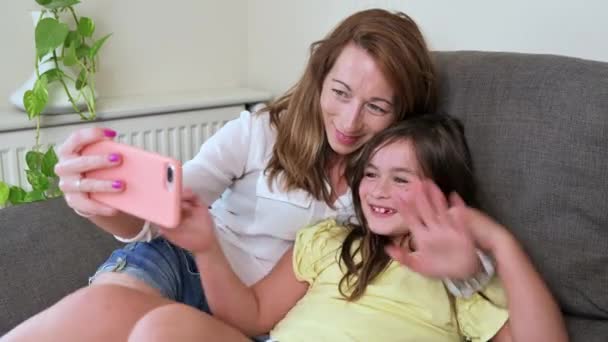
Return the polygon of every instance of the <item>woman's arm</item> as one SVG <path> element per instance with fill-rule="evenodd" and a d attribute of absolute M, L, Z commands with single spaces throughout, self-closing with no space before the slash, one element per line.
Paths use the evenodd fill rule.
<path fill-rule="evenodd" d="M 458 278 L 458 274 L 466 274 L 471 257 L 467 257 L 471 248 L 466 246 L 466 238 L 472 239 L 477 247 L 491 254 L 496 262 L 496 270 L 506 293 L 508 302 L 509 320 L 494 338 L 495 341 L 567 341 L 567 335 L 560 309 L 540 275 L 536 271 L 520 245 L 507 229 L 483 213 L 467 206 L 457 194 L 451 195 L 448 203 L 438 187 L 428 180 L 411 185 L 411 194 L 406 197 L 409 201 L 403 200 L 400 207 L 400 213 L 410 228 L 419 248 L 416 252 L 410 253 L 394 246 L 389 246 L 387 252 L 395 259 L 428 276 L 448 276 Z"/>
<path fill-rule="evenodd" d="M 509 320 L 493 340 L 501 342 L 508 341 L 567 341 L 568 337 L 560 309 L 542 278 L 535 269 L 522 247 L 507 229 L 483 213 L 475 209 L 467 207 L 457 195 L 453 195 L 450 199 L 452 206 L 451 210 L 456 222 L 469 230 L 480 247 L 493 255 L 496 263 L 496 270 L 507 296 L 509 316 Z"/>
<path fill-rule="evenodd" d="M 493 341 L 567 341 L 568 337 L 559 307 L 543 280 L 534 268 L 530 260 L 514 237 L 501 227 L 495 227 L 495 236 L 490 243 L 489 250 L 496 260 L 497 273 L 505 290 L 508 302 L 509 320 Z M 485 228 L 489 230 L 489 223 Z"/>
<path fill-rule="evenodd" d="M 135 237 L 141 231 L 145 221 L 134 216 L 118 211 L 112 216 L 93 216 L 88 219 L 105 231 L 113 235 L 128 239 Z"/>
<path fill-rule="evenodd" d="M 113 138 L 118 134 L 114 130 L 99 128 L 85 128 L 72 133 L 58 149 L 59 161 L 55 167 L 55 172 L 60 178 L 59 185 L 69 206 L 83 214 L 99 227 L 111 234 L 129 240 L 142 232 L 145 221 L 110 207 L 89 199 L 88 192 L 118 192 L 124 189 L 113 189 L 111 181 L 88 179 L 80 184 L 83 173 L 96 169 L 112 167 L 121 164 L 105 155 L 81 157 L 79 152 L 84 147 L 95 142 Z M 252 126 L 263 133 L 264 120 L 255 120 L 250 113 L 242 113 L 239 118 L 228 122 L 202 145 L 200 150 L 193 159 L 183 165 L 183 178 L 184 186 L 193 190 L 208 203 L 214 202 L 230 184 L 242 174 L 247 161 L 252 133 Z"/>

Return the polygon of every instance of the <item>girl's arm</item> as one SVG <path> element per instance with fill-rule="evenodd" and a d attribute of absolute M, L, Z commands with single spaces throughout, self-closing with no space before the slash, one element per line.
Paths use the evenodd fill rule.
<path fill-rule="evenodd" d="M 249 336 L 261 335 L 270 331 L 287 313 L 306 292 L 309 284 L 297 280 L 293 270 L 292 261 L 293 249 L 289 249 L 281 258 L 270 274 L 251 287 L 245 286 L 232 270 L 226 258 L 217 244 L 213 249 L 203 253 L 196 253 L 195 258 L 201 274 L 201 279 L 206 298 L 213 315 L 225 322 L 236 327 Z"/>
<path fill-rule="evenodd" d="M 214 225 L 206 206 L 200 203 L 194 194 L 190 191 L 185 191 L 183 195 L 182 210 L 183 215 L 182 222 L 179 227 L 172 229 L 161 229 L 161 233 L 174 244 L 193 252 L 200 274 L 205 296 L 213 315 L 238 329 L 248 336 L 254 336 L 266 333 L 275 326 L 307 291 L 308 283 L 297 281 L 292 264 L 292 248 L 286 252 L 272 271 L 263 279 L 251 287 L 246 286 L 234 272 L 220 247 L 214 232 Z"/>

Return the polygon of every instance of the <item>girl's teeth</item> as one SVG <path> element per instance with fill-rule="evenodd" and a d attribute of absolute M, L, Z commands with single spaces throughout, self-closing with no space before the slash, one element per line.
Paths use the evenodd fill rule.
<path fill-rule="evenodd" d="M 384 214 L 391 212 L 392 212 L 392 210 L 384 208 L 378 207 L 373 207 L 373 210 L 376 212 Z"/>

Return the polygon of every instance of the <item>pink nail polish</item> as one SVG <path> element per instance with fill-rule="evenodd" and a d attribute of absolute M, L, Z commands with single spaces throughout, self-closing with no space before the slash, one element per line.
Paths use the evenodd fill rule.
<path fill-rule="evenodd" d="M 114 181 L 113 180 L 112 187 L 115 189 L 121 189 L 123 186 L 123 182 L 118 180 Z"/>
<path fill-rule="evenodd" d="M 118 162 L 120 159 L 120 155 L 116 153 L 112 153 L 108 156 L 108 160 L 111 162 Z"/>
<path fill-rule="evenodd" d="M 112 138 L 116 136 L 117 135 L 116 131 L 109 129 L 104 129 L 103 131 L 105 136 L 108 137 Z"/>

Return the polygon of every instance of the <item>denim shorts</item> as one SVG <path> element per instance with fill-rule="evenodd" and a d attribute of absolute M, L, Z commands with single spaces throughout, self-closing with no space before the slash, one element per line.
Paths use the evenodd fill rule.
<path fill-rule="evenodd" d="M 193 257 L 189 252 L 172 244 L 163 238 L 157 238 L 149 242 L 137 242 L 128 244 L 122 248 L 115 250 L 109 258 L 100 266 L 90 282 L 100 273 L 111 272 L 126 273 L 159 290 L 164 297 L 196 308 L 209 314 L 210 312 L 202 287 L 197 267 Z"/>
<path fill-rule="evenodd" d="M 159 290 L 162 295 L 168 299 L 194 307 L 211 315 L 211 311 L 207 303 L 201 283 L 200 276 L 194 259 L 191 253 L 172 244 L 164 238 L 160 237 L 148 242 L 137 242 L 128 244 L 122 248 L 115 250 L 111 255 L 98 269 L 94 276 L 90 278 L 89 283 L 99 274 L 107 272 L 116 272 L 128 274 Z M 269 335 L 254 337 L 252 341 L 269 341 Z"/>

